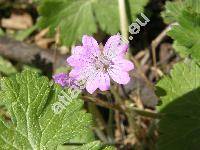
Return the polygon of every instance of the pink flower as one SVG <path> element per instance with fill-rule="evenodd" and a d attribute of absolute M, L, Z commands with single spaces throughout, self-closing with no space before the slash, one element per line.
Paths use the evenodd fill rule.
<path fill-rule="evenodd" d="M 70 72 L 69 76 L 77 79 L 78 80 L 84 80 L 85 82 L 86 90 L 90 93 L 92 93 L 98 88 L 102 91 L 108 90 L 110 86 L 110 78 L 111 78 L 116 82 L 120 84 L 126 84 L 130 81 L 130 77 L 129 76 L 128 71 L 134 69 L 134 65 L 129 61 L 124 58 L 126 51 L 127 53 L 128 45 L 126 44 L 121 44 L 121 40 L 120 35 L 115 35 L 110 37 L 106 43 L 104 47 L 100 44 L 99 46 L 97 42 L 93 37 L 92 37 L 85 35 L 84 35 L 82 39 L 83 46 L 77 46 L 72 49 L 72 56 L 70 56 L 67 60 L 68 64 L 74 68 Z"/>
<path fill-rule="evenodd" d="M 61 73 L 54 75 L 53 78 L 55 82 L 55 83 L 59 84 L 64 87 L 65 86 L 69 86 L 71 83 L 71 78 L 69 78 L 68 74 L 64 73 Z"/>

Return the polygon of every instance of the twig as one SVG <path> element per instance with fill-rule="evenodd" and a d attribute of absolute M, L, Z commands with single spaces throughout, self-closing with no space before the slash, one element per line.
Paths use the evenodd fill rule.
<path fill-rule="evenodd" d="M 121 106 L 117 104 L 111 104 L 102 100 L 101 100 L 97 98 L 87 96 L 83 96 L 83 100 L 84 100 L 95 103 L 95 104 L 100 106 L 103 107 L 114 110 L 117 110 L 123 113 L 125 113 L 127 111 L 133 111 L 139 115 L 146 117 L 155 118 L 159 118 L 163 116 L 162 114 L 157 113 L 150 111 L 144 109 L 144 110 L 139 109 L 131 106 Z"/>
<path fill-rule="evenodd" d="M 151 71 L 152 70 L 157 73 L 157 76 L 158 74 L 160 78 L 161 77 L 165 74 L 158 68 L 151 67 Z"/>
<path fill-rule="evenodd" d="M 107 109 L 117 110 L 121 112 L 123 112 L 123 111 L 120 106 L 119 106 L 115 104 L 111 104 L 109 103 L 94 97 L 84 96 L 83 95 L 83 100 L 84 100 L 95 103 L 96 104 L 102 107 L 109 108 Z"/>
<path fill-rule="evenodd" d="M 173 23 L 169 25 L 152 41 L 151 45 L 152 53 L 153 65 L 156 70 L 157 70 L 156 67 L 157 69 L 156 56 L 156 49 L 157 47 L 163 39 L 167 36 L 167 33 L 170 29 L 171 31 L 172 26 L 177 25 L 179 25 L 177 23 Z M 155 71 L 155 75 L 157 79 L 157 74 Z"/>
<path fill-rule="evenodd" d="M 130 107 L 126 109 L 131 109 L 129 110 L 133 111 L 138 114 L 142 116 L 153 118 L 160 118 L 164 115 L 163 114 L 157 113 L 147 110 L 144 109 L 144 110 L 136 108 L 137 107 Z"/>

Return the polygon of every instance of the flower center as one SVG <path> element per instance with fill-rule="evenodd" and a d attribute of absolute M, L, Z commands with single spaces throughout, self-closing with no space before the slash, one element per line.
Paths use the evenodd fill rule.
<path fill-rule="evenodd" d="M 101 54 L 96 61 L 95 66 L 97 70 L 100 70 L 104 72 L 107 72 L 108 69 L 111 64 L 111 60 L 110 60 Z"/>
<path fill-rule="evenodd" d="M 99 56 L 94 58 L 96 59 L 95 62 L 95 68 L 98 70 L 100 70 L 104 72 L 107 72 L 108 68 L 113 64 L 112 60 L 111 60 L 106 56 L 103 54 L 103 49 L 104 51 L 103 47 L 104 46 L 100 43 L 99 47 L 101 52 Z"/>

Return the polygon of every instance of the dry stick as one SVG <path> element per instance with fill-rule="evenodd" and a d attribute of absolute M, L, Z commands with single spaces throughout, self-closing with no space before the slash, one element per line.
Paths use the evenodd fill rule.
<path fill-rule="evenodd" d="M 151 111 L 138 109 L 138 108 L 130 106 L 121 106 L 117 104 L 111 104 L 100 99 L 92 97 L 87 96 L 83 96 L 83 100 L 95 103 L 95 104 L 100 106 L 103 107 L 114 110 L 117 110 L 123 113 L 127 111 L 127 110 L 131 111 L 129 110 L 133 111 L 139 115 L 146 117 L 155 118 L 159 118 L 163 116 L 162 114 L 156 113 Z"/>
<path fill-rule="evenodd" d="M 45 50 L 38 47 L 32 44 L 25 44 L 27 43 L 17 41 L 8 37 L 4 36 L 5 37 L 0 37 L 0 55 L 1 55 L 7 58 L 24 63 L 32 63 L 36 58 L 38 56 L 42 59 L 44 59 L 46 63 L 54 63 L 55 67 L 65 66 L 65 62 L 66 56 L 63 56 L 59 54 L 57 54 L 57 59 L 55 63 L 54 60 L 54 55 L 52 50 Z"/>
<path fill-rule="evenodd" d="M 156 71 L 157 70 L 156 56 L 156 49 L 157 47 L 163 39 L 167 36 L 167 31 L 168 33 L 169 29 L 170 31 L 173 25 L 179 25 L 177 23 L 173 23 L 169 25 L 152 41 L 151 45 L 152 53 L 153 65 L 155 69 Z M 155 70 L 155 74 L 156 78 L 158 78 L 157 73 L 157 71 L 156 72 Z"/>
<path fill-rule="evenodd" d="M 90 102 L 92 102 L 102 107 L 109 108 L 107 109 L 117 110 L 121 112 L 123 112 L 122 108 L 115 104 L 111 104 L 109 103 L 94 97 L 84 96 L 83 95 L 83 100 Z"/>
<path fill-rule="evenodd" d="M 142 66 L 146 64 L 150 56 L 150 53 L 148 49 L 145 49 L 145 53 L 146 52 L 143 58 L 142 58 L 140 63 L 141 65 Z"/>

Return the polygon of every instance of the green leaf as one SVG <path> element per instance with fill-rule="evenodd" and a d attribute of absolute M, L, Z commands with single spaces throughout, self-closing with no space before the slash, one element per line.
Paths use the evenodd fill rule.
<path fill-rule="evenodd" d="M 93 5 L 94 7 L 95 15 L 102 30 L 110 34 L 116 34 L 120 29 L 120 23 L 118 3 L 117 0 L 99 0 Z M 131 18 L 129 18 L 133 21 L 135 21 L 137 17 L 137 14 L 143 12 L 145 4 L 146 5 L 148 1 L 149 0 L 128 0 L 128 3 L 130 8 L 130 12 Z"/>
<path fill-rule="evenodd" d="M 166 76 L 158 82 L 157 87 L 157 92 L 161 99 L 162 105 L 157 107 L 157 108 L 163 116 L 159 122 L 158 127 L 159 125 L 159 132 L 160 134 L 158 142 L 158 150 L 165 150 L 195 150 L 199 149 L 200 145 L 200 122 L 199 118 L 200 114 L 200 66 L 193 61 L 187 62 L 182 62 L 175 65 L 173 70 L 171 71 L 170 76 Z"/>
<path fill-rule="evenodd" d="M 6 75 L 10 75 L 16 73 L 17 73 L 17 71 L 15 67 L 7 60 L 0 56 L 0 72 Z"/>
<path fill-rule="evenodd" d="M 136 21 L 137 17 L 137 15 L 143 12 L 144 11 L 144 7 L 145 7 L 149 0 L 128 0 L 129 5 L 130 9 L 131 20 L 132 22 L 131 23 Z"/>
<path fill-rule="evenodd" d="M 182 53 L 188 53 L 191 57 L 197 61 L 200 61 L 200 50 L 199 52 L 200 46 L 200 10 L 199 12 L 200 5 L 200 1 L 198 0 L 186 0 L 183 2 L 171 2 L 167 3 L 166 11 L 165 12 L 163 16 L 164 16 L 166 20 L 171 21 L 175 21 L 179 24 L 175 26 L 174 26 L 170 32 L 169 30 L 169 35 L 181 46 L 185 47 L 186 48 L 181 50 L 183 51 L 188 51 Z"/>
<path fill-rule="evenodd" d="M 179 25 L 174 27 L 173 28 L 169 33 L 170 36 L 174 39 L 180 44 L 183 46 L 184 46 L 188 49 L 186 49 L 193 59 L 200 61 L 200 50 L 199 52 L 200 44 L 200 14 L 196 15 L 197 14 L 190 14 L 186 11 L 184 11 L 180 17 L 179 21 Z"/>
<path fill-rule="evenodd" d="M 47 27 L 51 28 L 50 29 L 51 33 L 55 32 L 56 28 L 58 27 L 60 28 L 61 36 L 61 41 L 63 44 L 70 45 L 74 42 L 84 34 L 88 34 L 91 35 L 91 34 L 96 32 L 97 30 L 95 23 L 95 21 L 92 10 L 92 6 L 93 0 L 56 0 L 58 1 L 52 0 L 44 0 L 40 5 L 39 9 L 39 13 L 43 16 L 39 19 L 39 24 L 42 28 Z"/>
<path fill-rule="evenodd" d="M 24 64 L 22 68 L 22 70 L 30 70 L 35 72 L 39 74 L 42 74 L 42 70 L 34 66 Z"/>
<path fill-rule="evenodd" d="M 198 0 L 186 0 L 185 3 L 186 6 L 188 10 L 192 11 L 196 13 L 200 13 L 200 1 Z"/>
<path fill-rule="evenodd" d="M 2 87 L 1 96 L 5 105 L 10 113 L 12 121 L 8 123 L 2 120 L 0 122 L 0 145 L 1 149 L 9 149 L 13 150 L 18 149 L 56 149 L 58 145 L 65 143 L 74 138 L 78 136 L 86 130 L 91 123 L 91 115 L 88 114 L 81 110 L 83 103 L 81 100 L 77 99 L 72 100 L 68 105 L 64 106 L 61 113 L 57 114 L 53 111 L 52 107 L 55 103 L 59 101 L 58 95 L 61 95 L 62 88 L 57 85 L 51 85 L 46 77 L 41 77 L 36 73 L 29 70 L 24 70 L 21 74 L 17 74 L 15 77 L 3 78 L 1 84 Z"/>
<path fill-rule="evenodd" d="M 173 2 L 167 1 L 165 5 L 165 12 L 164 10 L 161 14 L 164 19 L 165 22 L 167 23 L 171 23 L 176 21 L 180 15 L 182 10 L 183 10 L 184 6 L 182 2 L 180 1 Z"/>
<path fill-rule="evenodd" d="M 117 0 L 56 0 L 58 1 L 52 0 L 45 0 L 40 3 L 39 8 L 39 13 L 41 16 L 38 22 L 38 25 L 43 28 L 49 27 L 51 35 L 56 31 L 56 28 L 59 28 L 61 32 L 61 40 L 62 44 L 71 45 L 82 37 L 83 34 L 91 35 L 97 32 L 98 24 L 102 30 L 110 34 L 114 34 L 118 32 L 120 27 L 118 4 Z M 130 5 L 131 15 L 132 19 L 136 19 L 137 14 L 143 11 L 143 8 L 146 4 L 148 0 L 128 0 Z"/>
<path fill-rule="evenodd" d="M 86 132 L 84 132 L 80 135 L 72 139 L 64 145 L 58 147 L 58 150 L 72 150 L 79 147 L 81 146 L 73 145 L 73 143 L 81 144 L 84 143 L 89 143 L 94 141 L 95 140 L 95 136 L 91 128 L 87 128 L 89 129 L 84 131 Z"/>
<path fill-rule="evenodd" d="M 106 32 L 110 34 L 114 34 L 118 32 L 120 28 L 119 20 L 118 3 L 117 1 L 113 0 L 96 0 L 95 4 L 94 2 L 93 5 L 93 10 L 94 8 L 96 18 L 99 24 L 101 29 Z"/>
<path fill-rule="evenodd" d="M 189 53 L 186 47 L 184 46 L 183 46 L 176 41 L 173 43 L 173 48 L 175 49 L 178 54 L 179 52 L 179 55 L 183 58 L 187 57 L 189 54 Z"/>

